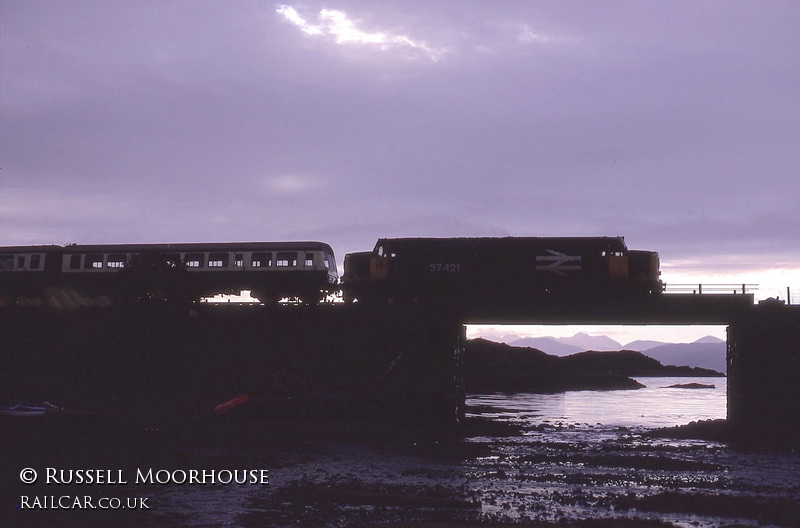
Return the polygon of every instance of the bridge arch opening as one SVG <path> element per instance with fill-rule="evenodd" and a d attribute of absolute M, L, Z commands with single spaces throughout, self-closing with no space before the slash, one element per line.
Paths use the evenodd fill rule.
<path fill-rule="evenodd" d="M 501 408 L 510 405 L 540 416 L 544 424 L 562 422 L 623 426 L 666 427 L 700 420 L 725 418 L 727 409 L 726 350 L 726 325 L 683 326 L 577 325 L 468 325 L 466 333 L 468 340 L 465 373 L 468 412 L 471 407 Z M 675 369 L 657 374 L 641 371 L 632 374 L 625 370 L 643 363 L 639 354 L 625 354 L 621 362 L 615 360 L 607 364 L 619 369 L 615 374 L 639 384 L 635 391 L 635 385 L 603 386 L 603 379 L 587 379 L 600 373 L 606 366 L 591 370 L 594 358 L 580 353 L 591 350 L 599 353 L 631 350 L 657 360 L 662 364 L 707 369 L 708 372 Z M 550 361 L 536 377 L 537 363 L 521 360 L 519 369 L 513 366 L 513 352 L 478 375 L 478 381 L 471 385 L 470 378 L 477 376 L 469 364 L 471 354 L 478 361 L 486 362 L 493 349 L 500 354 L 510 349 L 503 346 L 534 348 L 553 356 L 570 359 L 555 368 Z M 490 371 L 498 372 L 499 377 L 510 377 L 495 384 L 482 385 L 480 376 L 491 377 Z M 531 384 L 528 388 L 520 380 L 529 375 L 526 368 L 530 368 Z M 509 381 L 511 385 L 504 388 L 503 381 Z M 485 344 L 478 339 L 500 344 Z M 574 371 L 575 379 L 569 379 Z"/>
<path fill-rule="evenodd" d="M 716 370 L 725 374 L 725 357 L 726 325 L 474 325 L 466 325 L 466 339 L 483 339 L 512 346 L 537 348 L 551 355 L 562 356 L 589 350 L 604 351 L 635 350 L 656 359 L 685 360 L 689 363 L 661 363 L 680 366 L 697 366 Z"/>

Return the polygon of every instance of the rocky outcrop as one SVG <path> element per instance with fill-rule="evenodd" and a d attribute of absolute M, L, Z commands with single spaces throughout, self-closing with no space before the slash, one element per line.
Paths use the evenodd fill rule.
<path fill-rule="evenodd" d="M 533 348 L 522 348 L 475 338 L 467 342 L 464 366 L 464 375 L 467 392 L 492 392 L 496 391 L 549 393 L 571 390 L 610 390 L 635 389 L 644 387 L 631 377 L 686 376 L 724 376 L 724 374 L 707 369 L 685 367 L 665 366 L 641 353 L 632 351 L 606 352 L 587 351 L 564 357 L 553 356 Z"/>

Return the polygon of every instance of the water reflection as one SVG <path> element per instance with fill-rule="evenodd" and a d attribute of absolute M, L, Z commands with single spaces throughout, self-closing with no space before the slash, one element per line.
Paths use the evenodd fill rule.
<path fill-rule="evenodd" d="M 726 378 L 637 378 L 639 382 L 645 385 L 643 389 L 623 391 L 576 391 L 553 394 L 527 394 L 521 393 L 510 395 L 501 394 L 471 395 L 467 404 L 482 410 L 481 415 L 503 420 L 510 420 L 530 426 L 558 422 L 577 424 L 650 428 L 667 427 L 685 424 L 691 421 L 726 418 Z M 691 383 L 714 386 L 714 388 L 686 389 L 666 387 Z"/>

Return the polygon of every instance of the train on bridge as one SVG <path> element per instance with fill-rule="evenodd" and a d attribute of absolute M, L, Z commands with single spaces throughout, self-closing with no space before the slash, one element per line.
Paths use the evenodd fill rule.
<path fill-rule="evenodd" d="M 338 289 L 338 274 L 333 251 L 329 245 L 321 242 L 265 242 L 237 243 L 106 245 L 31 246 L 0 247 L 0 299 L 17 299 L 24 298 L 65 300 L 65 296 L 78 299 L 107 298 L 111 300 L 197 300 L 219 294 L 238 294 L 243 290 L 249 290 L 264 303 L 289 297 L 314 304 Z"/>
<path fill-rule="evenodd" d="M 628 250 L 623 237 L 485 237 L 477 238 L 380 238 L 372 251 L 346 254 L 343 275 L 339 280 L 333 249 L 323 242 L 283 242 L 41 246 L 0 247 L 0 298 L 6 305 L 22 298 L 52 299 L 67 292 L 85 298 L 105 297 L 114 300 L 164 299 L 169 300 L 197 300 L 219 294 L 236 294 L 245 289 L 265 304 L 288 298 L 312 305 L 339 291 L 346 302 L 431 304 L 476 302 L 501 305 L 641 297 L 661 294 L 663 290 L 657 252 Z"/>
<path fill-rule="evenodd" d="M 344 257 L 343 293 L 346 301 L 427 303 L 445 301 L 451 304 L 513 305 L 604 299 L 614 299 L 658 295 L 664 290 L 660 277 L 658 252 L 628 250 L 623 237 L 484 237 L 480 238 L 380 238 L 371 252 L 350 253 Z"/>

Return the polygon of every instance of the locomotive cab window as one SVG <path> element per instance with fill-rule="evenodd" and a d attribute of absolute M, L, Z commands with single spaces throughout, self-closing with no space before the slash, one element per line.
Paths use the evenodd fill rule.
<path fill-rule="evenodd" d="M 251 266 L 254 268 L 265 267 L 270 267 L 271 263 L 272 253 L 258 252 L 252 254 Z"/>
<path fill-rule="evenodd" d="M 203 267 L 205 254 L 200 253 L 188 253 L 185 257 L 186 262 L 186 266 L 190 268 L 199 268 Z"/>
<path fill-rule="evenodd" d="M 211 253 L 209 256 L 208 267 L 224 268 L 228 268 L 229 253 Z"/>
<path fill-rule="evenodd" d="M 276 266 L 281 267 L 297 267 L 297 261 L 298 261 L 296 252 L 278 252 L 276 260 Z"/>
<path fill-rule="evenodd" d="M 307 267 L 312 267 L 314 264 L 314 258 L 313 253 L 306 253 L 305 256 L 305 260 L 304 265 Z"/>
<path fill-rule="evenodd" d="M 176 268 L 180 265 L 181 261 L 180 255 L 176 254 L 169 254 L 165 256 L 167 266 L 171 268 Z"/>
<path fill-rule="evenodd" d="M 84 258 L 84 269 L 102 269 L 103 265 L 103 261 L 104 259 L 103 255 L 86 255 Z"/>

